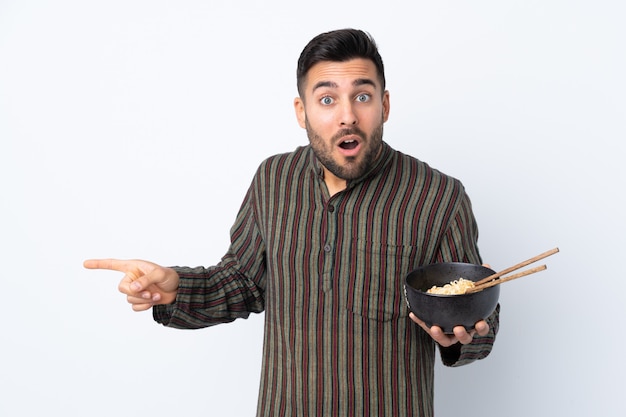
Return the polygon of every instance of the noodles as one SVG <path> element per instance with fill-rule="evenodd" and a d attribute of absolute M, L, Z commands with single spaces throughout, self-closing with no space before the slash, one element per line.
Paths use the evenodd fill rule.
<path fill-rule="evenodd" d="M 470 289 L 474 287 L 474 282 L 463 278 L 459 278 L 458 280 L 455 280 L 441 287 L 433 286 L 426 292 L 432 294 L 445 295 L 456 295 L 465 294 L 466 290 Z"/>

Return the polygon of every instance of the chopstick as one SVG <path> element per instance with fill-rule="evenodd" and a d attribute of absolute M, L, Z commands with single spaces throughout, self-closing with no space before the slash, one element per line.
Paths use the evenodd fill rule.
<path fill-rule="evenodd" d="M 478 292 L 490 287 L 519 278 L 547 269 L 547 265 L 542 265 L 518 273 L 483 283 L 475 286 L 466 290 L 464 294 L 468 294 Z"/>
<path fill-rule="evenodd" d="M 482 290 L 499 284 L 505 282 L 538 272 L 547 269 L 546 265 L 529 269 L 525 271 L 505 277 L 501 277 L 504 275 L 517 270 L 554 254 L 559 252 L 558 246 L 557 247 L 528 259 L 478 281 L 474 283 L 474 287 L 465 291 L 466 294 L 477 292 Z"/>
<path fill-rule="evenodd" d="M 550 250 L 524 261 L 489 276 L 476 282 L 475 281 L 475 286 L 479 286 L 485 283 L 498 278 L 503 275 L 521 268 L 536 262 L 547 257 L 559 252 L 559 248 L 555 248 Z"/>

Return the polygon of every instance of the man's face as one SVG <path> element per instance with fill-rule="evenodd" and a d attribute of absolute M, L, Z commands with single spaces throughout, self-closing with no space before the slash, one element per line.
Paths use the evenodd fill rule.
<path fill-rule="evenodd" d="M 344 62 L 323 61 L 315 65 L 308 71 L 303 90 L 303 96 L 295 99 L 294 105 L 300 126 L 306 129 L 313 151 L 324 167 L 326 181 L 342 182 L 345 187 L 345 181 L 358 178 L 369 170 L 380 154 L 382 147 L 383 124 L 387 121 L 389 112 L 389 95 L 387 91 L 383 92 L 377 74 L 376 67 L 372 61 L 360 58 Z"/>

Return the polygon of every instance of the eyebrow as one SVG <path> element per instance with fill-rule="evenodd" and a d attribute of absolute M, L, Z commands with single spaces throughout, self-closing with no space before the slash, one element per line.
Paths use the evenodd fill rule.
<path fill-rule="evenodd" d="M 364 85 L 370 85 L 376 88 L 376 84 L 373 80 L 366 78 L 360 78 L 353 81 L 352 86 L 356 87 Z M 312 91 L 314 91 L 319 88 L 325 87 L 334 88 L 338 88 L 338 84 L 334 82 L 330 81 L 320 81 L 314 85 Z"/>

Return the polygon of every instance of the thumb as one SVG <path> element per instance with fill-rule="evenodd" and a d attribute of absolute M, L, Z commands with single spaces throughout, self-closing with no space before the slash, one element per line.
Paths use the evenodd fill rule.
<path fill-rule="evenodd" d="M 136 273 L 136 271 L 126 271 L 125 279 L 129 281 L 129 286 L 132 291 L 136 292 L 145 290 L 154 285 L 159 286 L 167 280 L 167 276 L 165 268 L 155 266 L 151 264 L 152 268 L 148 269 L 143 269 L 141 274 Z"/>

